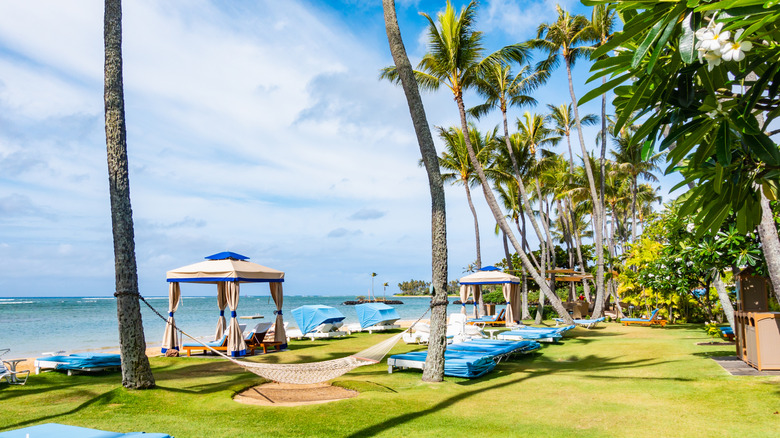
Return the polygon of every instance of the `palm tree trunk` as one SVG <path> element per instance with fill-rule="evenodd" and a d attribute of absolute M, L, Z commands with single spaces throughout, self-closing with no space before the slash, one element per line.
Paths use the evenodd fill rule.
<path fill-rule="evenodd" d="M 600 169 L 600 205 L 602 217 L 605 217 L 605 170 L 607 134 L 606 102 L 606 93 L 602 95 L 601 108 L 601 123 L 602 127 L 601 132 L 601 148 L 599 161 Z M 602 77 L 602 85 L 606 84 L 606 77 Z M 602 45 L 605 41 L 604 34 L 602 36 Z M 604 231 L 604 227 L 602 225 L 602 231 Z"/>
<path fill-rule="evenodd" d="M 477 213 L 473 204 L 471 193 L 469 187 L 469 182 L 467 180 L 463 181 L 463 182 L 466 193 L 468 204 L 473 216 L 474 220 L 475 233 L 476 245 L 476 266 L 478 270 L 482 268 L 481 261 L 481 252 L 480 237 L 479 226 L 478 222 Z"/>
<path fill-rule="evenodd" d="M 584 262 L 581 249 L 582 245 L 581 238 L 579 232 L 575 229 L 573 233 L 575 240 L 575 248 L 578 262 L 583 272 L 587 272 Z M 587 279 L 583 279 L 583 291 L 587 301 L 590 303 L 592 299 L 590 292 L 590 287 Z M 575 220 L 571 198 L 567 198 L 570 209 L 570 215 L 573 224 Z"/>
<path fill-rule="evenodd" d="M 530 205 L 531 205 L 529 200 L 522 176 L 520 174 L 519 167 L 510 140 L 506 110 L 506 104 L 502 104 L 501 108 L 504 132 L 504 137 L 506 145 L 510 158 L 518 185 L 518 190 L 521 197 L 520 202 L 540 241 L 544 238 L 543 237 L 539 226 L 534 217 Z"/>
<path fill-rule="evenodd" d="M 461 94 L 456 93 L 455 98 L 460 115 L 461 127 L 464 133 L 464 138 L 470 159 L 475 169 L 480 180 L 486 201 L 499 227 L 505 232 L 520 258 L 525 268 L 531 275 L 533 279 L 540 287 L 543 294 L 548 296 L 553 307 L 559 315 L 567 323 L 574 323 L 571 317 L 566 311 L 562 303 L 554 294 L 547 285 L 544 278 L 535 270 L 530 261 L 512 232 L 505 218 L 504 214 L 501 210 L 489 185 L 483 169 L 477 158 L 469 137 L 465 109 Z"/>
<path fill-rule="evenodd" d="M 444 190 L 437 155 L 416 80 L 403 43 L 397 20 L 394 0 L 383 0 L 384 17 L 390 50 L 406 97 L 421 153 L 428 177 L 432 203 L 431 229 L 432 233 L 432 279 L 434 290 L 431 306 L 431 333 L 429 343 L 429 351 L 424 368 L 422 381 L 439 382 L 443 380 L 444 372 L 444 351 L 446 347 L 447 262 L 446 225 L 446 214 Z"/>
<path fill-rule="evenodd" d="M 528 276 L 526 271 L 524 267 L 523 268 L 522 285 L 522 289 L 521 293 L 522 297 L 521 302 L 521 319 L 526 320 L 530 318 L 530 315 L 528 303 Z"/>
<path fill-rule="evenodd" d="M 121 357 L 122 383 L 124 387 L 134 389 L 144 389 L 154 387 L 155 382 L 146 353 L 146 346 L 140 309 L 137 270 L 134 243 L 134 231 L 129 188 L 129 179 L 123 90 L 121 45 L 122 41 L 122 17 L 121 0 L 106 0 L 104 21 L 105 69 L 104 95 L 106 140 L 115 264 L 115 278 L 119 337 Z"/>
<path fill-rule="evenodd" d="M 761 188 L 758 188 L 762 212 L 761 220 L 758 227 L 763 253 L 766 261 L 770 279 L 772 284 L 776 299 L 780 302 L 780 242 L 777 229 L 769 200 L 765 197 Z"/>
<path fill-rule="evenodd" d="M 589 155 L 585 146 L 585 142 L 579 115 L 577 101 L 573 86 L 573 81 L 571 71 L 571 66 L 567 58 L 565 63 L 567 72 L 569 89 L 572 100 L 572 105 L 575 117 L 575 122 L 577 129 L 585 168 L 593 203 L 593 211 L 594 241 L 597 260 L 596 293 L 596 301 L 592 317 L 597 318 L 603 316 L 603 307 L 605 294 L 604 287 L 604 259 L 603 254 L 602 221 L 600 203 L 600 198 L 597 194 L 593 174 L 590 164 Z"/>
<path fill-rule="evenodd" d="M 713 281 L 713 285 L 716 290 L 724 313 L 728 322 L 732 329 L 734 329 L 734 309 L 727 291 L 726 290 L 725 285 L 721 279 L 720 272 L 716 272 L 715 277 Z"/>
<path fill-rule="evenodd" d="M 632 245 L 636 243 L 637 229 L 636 207 L 637 189 L 637 182 L 638 178 L 636 176 L 632 176 L 632 187 L 631 185 L 632 193 L 632 203 L 631 207 L 632 215 Z"/>

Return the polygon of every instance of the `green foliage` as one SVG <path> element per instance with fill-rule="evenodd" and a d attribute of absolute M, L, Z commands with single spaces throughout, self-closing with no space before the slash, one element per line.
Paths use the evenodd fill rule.
<path fill-rule="evenodd" d="M 627 124 L 642 120 L 642 126 L 635 134 L 636 140 L 644 144 L 643 154 L 646 159 L 656 150 L 667 151 L 668 172 L 680 171 L 686 179 L 680 185 L 696 183 L 684 196 L 681 210 L 683 217 L 694 213 L 698 237 L 708 233 L 714 235 L 732 211 L 736 217 L 735 228 L 742 234 L 754 229 L 760 219 L 760 202 L 756 186 L 772 201 L 778 197 L 780 174 L 780 149 L 765 131 L 780 113 L 780 102 L 777 98 L 780 87 L 780 28 L 777 24 L 780 14 L 778 3 L 753 0 L 693 1 L 683 0 L 666 2 L 586 0 L 587 5 L 607 4 L 616 10 L 625 23 L 622 30 L 593 53 L 593 59 L 604 57 L 594 63 L 592 80 L 605 76 L 611 77 L 605 85 L 594 89 L 582 98 L 581 103 L 611 91 L 615 93 L 614 102 L 618 116 L 614 129 L 616 133 Z M 729 61 L 714 55 L 711 61 L 696 56 L 701 41 L 697 33 L 702 27 L 722 23 L 724 31 L 731 31 L 734 42 L 753 43 L 744 61 Z"/>
<path fill-rule="evenodd" d="M 501 305 L 506 303 L 506 301 L 501 290 L 495 290 L 489 292 L 485 294 L 483 292 L 483 302 L 487 304 L 497 304 Z"/>
<path fill-rule="evenodd" d="M 397 284 L 402 293 L 406 295 L 425 295 L 429 294 L 430 282 L 419 280 L 415 280 L 414 279 Z"/>

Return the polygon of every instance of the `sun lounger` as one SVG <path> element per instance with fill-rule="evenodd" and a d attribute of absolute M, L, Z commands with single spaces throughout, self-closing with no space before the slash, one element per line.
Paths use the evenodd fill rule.
<path fill-rule="evenodd" d="M 505 316 L 505 309 L 501 309 L 501 310 L 498 314 L 490 316 L 485 316 L 477 318 L 468 319 L 467 323 L 471 325 L 479 325 L 483 326 L 488 325 L 493 326 L 506 325 Z"/>
<path fill-rule="evenodd" d="M 125 433 L 111 432 L 67 425 L 63 425 L 54 423 L 47 423 L 4 432 L 0 432 L 0 438 L 42 438 L 46 437 L 67 438 L 172 438 L 170 435 L 162 433 L 153 433 L 135 432 Z"/>
<path fill-rule="evenodd" d="M 400 317 L 395 308 L 383 303 L 365 303 L 354 306 L 360 323 L 351 324 L 346 327 L 348 333 L 367 331 L 372 334 L 375 331 L 381 331 L 401 328 L 394 322 L 399 321 Z"/>
<path fill-rule="evenodd" d="M 96 372 L 116 370 L 120 369 L 121 365 L 121 358 L 119 354 L 91 353 L 86 353 L 82 354 L 73 354 L 66 356 L 49 356 L 38 358 L 34 361 L 35 374 L 39 374 L 41 370 L 64 370 L 69 375 L 79 372 Z"/>
<path fill-rule="evenodd" d="M 594 327 L 600 322 L 602 322 L 606 319 L 603 317 L 595 319 L 574 319 L 574 323 L 579 326 L 589 329 Z M 555 318 L 556 326 L 563 323 L 565 321 L 561 318 Z"/>
<path fill-rule="evenodd" d="M 565 332 L 572 329 L 576 326 L 574 325 L 559 327 L 552 327 L 548 328 L 544 327 L 528 327 L 516 328 L 512 330 L 503 332 L 497 335 L 498 340 L 534 340 L 538 342 L 556 342 L 563 338 Z"/>
<path fill-rule="evenodd" d="M 274 323 L 268 322 L 263 322 L 257 324 L 253 329 L 245 333 L 244 334 L 244 340 L 247 346 L 247 350 L 250 354 L 254 354 L 257 349 L 262 349 L 264 354 L 266 354 L 269 347 L 275 350 L 279 350 L 283 344 L 282 342 L 265 341 L 266 335 Z"/>
<path fill-rule="evenodd" d="M 496 362 L 492 356 L 479 353 L 456 351 L 445 351 L 444 375 L 453 377 L 474 378 L 480 377 L 487 373 L 495 368 Z M 388 373 L 392 373 L 395 368 L 412 368 L 422 370 L 427 356 L 428 351 L 421 351 L 402 354 L 397 354 L 388 358 Z"/>
<path fill-rule="evenodd" d="M 735 337 L 735 335 L 733 329 L 729 326 L 725 327 L 719 327 L 719 329 L 723 338 L 728 339 L 726 340 L 734 341 Z"/>
<path fill-rule="evenodd" d="M 465 352 L 480 353 L 493 356 L 497 362 L 512 355 L 523 354 L 527 354 L 542 347 L 538 342 L 525 340 L 521 341 L 496 340 L 486 339 L 474 339 L 467 341 L 458 343 L 454 343 L 447 346 L 447 351 L 458 351 Z"/>
<path fill-rule="evenodd" d="M 211 342 L 205 342 L 203 343 L 218 351 L 227 351 L 227 332 L 226 330 L 221 338 L 215 341 Z M 183 352 L 186 352 L 189 357 L 193 351 L 203 351 L 205 355 L 205 353 L 209 351 L 209 349 L 200 343 L 184 343 L 181 348 Z"/>
<path fill-rule="evenodd" d="M 659 318 L 658 315 L 659 310 L 657 307 L 651 314 L 649 318 L 645 319 L 641 318 L 622 318 L 620 321 L 626 326 L 634 324 L 642 325 L 646 326 L 655 325 L 661 325 L 663 328 L 667 322 L 667 321 Z"/>
<path fill-rule="evenodd" d="M 20 358 L 19 360 L 15 360 L 5 361 L 0 362 L 0 382 L 4 379 L 10 384 L 15 384 L 24 385 L 29 377 L 29 370 L 19 371 L 15 370 L 16 363 L 22 361 Z M 18 376 L 25 375 L 23 380 Z"/>

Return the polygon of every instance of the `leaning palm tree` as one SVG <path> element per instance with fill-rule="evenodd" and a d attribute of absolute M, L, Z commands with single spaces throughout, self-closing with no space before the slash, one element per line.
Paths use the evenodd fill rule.
<path fill-rule="evenodd" d="M 155 382 L 146 353 L 146 346 L 140 309 L 136 259 L 134 241 L 134 230 L 130 197 L 122 71 L 122 17 L 121 0 L 105 0 L 104 43 L 105 48 L 104 87 L 105 122 L 110 196 L 115 262 L 115 278 L 119 335 L 123 386 L 134 389 L 154 388 Z"/>
<path fill-rule="evenodd" d="M 444 142 L 445 149 L 439 160 L 440 167 L 445 171 L 442 175 L 443 183 L 462 184 L 465 190 L 468 204 L 474 220 L 476 247 L 476 269 L 482 269 L 479 224 L 476 210 L 473 203 L 470 188 L 480 183 L 471 164 L 465 142 L 463 131 L 456 127 L 445 129 L 437 126 L 439 136 Z M 469 134 L 478 159 L 483 166 L 488 166 L 496 138 L 497 127 L 482 136 L 475 124 L 471 124 Z"/>
<path fill-rule="evenodd" d="M 429 351 L 426 361 L 422 378 L 423 381 L 439 382 L 443 380 L 444 372 L 444 351 L 446 347 L 447 264 L 446 225 L 446 214 L 444 189 L 439 167 L 437 155 L 412 67 L 406 53 L 397 20 L 394 0 L 383 0 L 384 17 L 390 50 L 396 67 L 397 75 L 405 94 L 427 174 L 432 203 L 431 229 L 432 233 L 432 281 L 434 289 L 431 305 L 431 334 L 429 342 Z"/>
<path fill-rule="evenodd" d="M 457 14 L 448 0 L 445 10 L 437 15 L 438 24 L 428 14 L 423 14 L 429 21 L 428 32 L 429 52 L 424 55 L 418 66 L 416 77 L 418 84 L 424 88 L 435 90 L 443 85 L 452 92 L 459 111 L 461 126 L 464 132 L 468 132 L 465 107 L 463 100 L 463 91 L 473 86 L 479 74 L 489 66 L 497 63 L 522 62 L 526 61 L 528 49 L 525 45 L 516 44 L 505 47 L 483 58 L 482 34 L 473 29 L 476 13 L 476 1 L 471 2 Z M 571 321 L 571 317 L 540 275 L 532 266 L 530 261 L 509 227 L 491 189 L 484 171 L 477 158 L 468 135 L 465 139 L 470 159 L 480 180 L 487 203 L 495 219 L 511 241 L 526 268 L 540 287 L 543 293 L 549 297 L 554 308 L 564 320 Z M 384 70 L 382 76 L 397 82 L 398 75 L 397 70 L 391 67 Z"/>
<path fill-rule="evenodd" d="M 588 156 L 581 125 L 576 95 L 574 90 L 571 70 L 577 60 L 587 56 L 593 50 L 586 43 L 592 40 L 592 33 L 587 19 L 580 15 L 572 16 L 557 5 L 558 19 L 553 23 L 540 25 L 537 32 L 537 38 L 530 41 L 532 47 L 540 49 L 548 53 L 548 57 L 539 64 L 539 70 L 552 71 L 563 60 L 566 70 L 574 117 L 582 153 L 584 157 Z M 596 281 L 597 297 L 593 312 L 596 318 L 603 315 L 604 293 L 604 264 L 602 222 L 601 204 L 593 173 L 589 160 L 585 159 L 585 167 L 588 183 L 593 204 L 593 224 L 594 228 L 597 262 L 597 272 Z"/>

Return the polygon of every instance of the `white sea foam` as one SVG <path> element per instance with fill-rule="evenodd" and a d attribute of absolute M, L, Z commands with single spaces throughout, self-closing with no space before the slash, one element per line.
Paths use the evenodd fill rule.
<path fill-rule="evenodd" d="M 0 302 L 0 305 L 4 305 L 21 304 L 32 304 L 35 302 L 31 301 L 10 301 L 6 302 Z"/>

